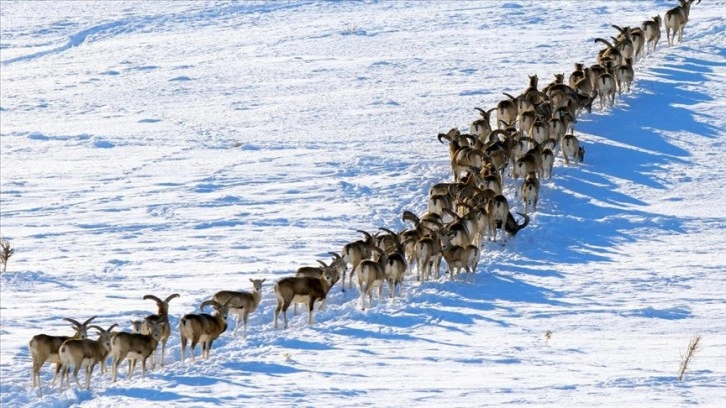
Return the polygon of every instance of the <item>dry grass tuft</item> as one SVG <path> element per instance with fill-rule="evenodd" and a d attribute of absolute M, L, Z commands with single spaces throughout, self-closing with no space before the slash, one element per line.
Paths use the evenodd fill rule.
<path fill-rule="evenodd" d="M 553 334 L 551 330 L 547 330 L 544 336 L 545 338 L 545 345 L 547 346 L 549 341 L 552 337 L 552 333 Z"/>
<path fill-rule="evenodd" d="M 681 381 L 693 358 L 696 353 L 700 349 L 701 335 L 696 335 L 698 336 L 693 337 L 689 343 L 687 350 L 685 355 L 681 355 L 681 362 L 679 370 L 679 375 L 678 380 Z"/>
<path fill-rule="evenodd" d="M 11 246 L 9 241 L 4 239 L 0 239 L 0 264 L 2 264 L 2 272 L 6 271 L 8 261 L 10 257 L 14 254 L 14 250 Z"/>

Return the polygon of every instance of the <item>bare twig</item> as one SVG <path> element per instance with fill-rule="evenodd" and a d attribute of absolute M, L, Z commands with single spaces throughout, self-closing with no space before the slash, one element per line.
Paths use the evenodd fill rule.
<path fill-rule="evenodd" d="M 678 380 L 681 381 L 691 361 L 696 353 L 700 348 L 701 335 L 696 335 L 698 336 L 693 337 L 689 343 L 686 354 L 681 356 L 681 362 L 679 370 L 679 376 Z"/>
<path fill-rule="evenodd" d="M 9 258 L 13 255 L 14 251 L 10 244 L 8 240 L 0 239 L 0 262 L 2 265 L 2 272 L 6 272 L 7 265 Z"/>

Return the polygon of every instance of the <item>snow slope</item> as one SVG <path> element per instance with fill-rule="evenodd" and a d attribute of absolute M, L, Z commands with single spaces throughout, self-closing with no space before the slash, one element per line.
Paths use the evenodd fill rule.
<path fill-rule="evenodd" d="M 17 249 L 0 281 L 0 404 L 5 407 L 34 406 L 394 406 L 720 406 L 726 390 L 726 254 L 723 163 L 726 93 L 726 1 L 705 1 L 693 7 L 683 43 L 667 48 L 664 34 L 657 51 L 637 64 L 633 92 L 618 98 L 614 109 L 582 115 L 575 130 L 587 150 L 584 164 L 567 168 L 559 158 L 529 226 L 507 244 L 486 243 L 475 283 L 407 279 L 403 297 L 360 311 L 356 289 L 342 293 L 337 285 L 311 327 L 300 313 L 285 331 L 272 328 L 273 282 L 361 237 L 355 230 L 402 229 L 401 211 L 424 212 L 430 185 L 451 179 L 447 149 L 435 136 L 456 126 L 464 132 L 477 115 L 473 107 L 492 108 L 506 92 L 519 94 L 535 72 L 546 85 L 555 73 L 570 73 L 574 62 L 592 63 L 600 46 L 591 40 L 616 34 L 609 24 L 634 25 L 675 5 L 669 1 L 445 2 L 84 2 L 3 1 L 0 7 L 0 216 L 1 234 Z M 49 388 L 53 368 L 43 367 L 44 398 L 31 388 L 28 340 L 37 333 L 69 334 L 66 317 L 122 326 L 155 310 L 144 294 L 181 294 L 171 304 L 172 326 L 218 289 L 249 289 L 251 277 L 266 277 L 261 306 L 251 317 L 247 338 L 226 333 L 215 343 L 210 360 L 181 364 L 178 335 L 170 338 L 165 369 L 115 383 L 96 372 L 90 390 Z M 683 382 L 677 380 L 678 364 L 690 338 L 702 334 L 704 343 Z M 522 209 L 511 180 L 505 193 L 517 211 Z"/>

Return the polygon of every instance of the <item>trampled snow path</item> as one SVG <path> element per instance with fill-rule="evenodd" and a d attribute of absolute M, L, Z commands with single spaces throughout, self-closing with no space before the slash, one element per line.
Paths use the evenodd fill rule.
<path fill-rule="evenodd" d="M 492 107 L 503 92 L 518 93 L 529 74 L 538 73 L 545 84 L 554 72 L 569 72 L 575 61 L 591 62 L 598 47 L 590 40 L 614 34 L 609 24 L 635 24 L 673 5 L 669 2 L 621 2 L 622 12 L 608 2 L 472 3 L 440 2 L 394 3 L 104 3 L 100 8 L 76 1 L 53 7 L 43 3 L 3 3 L 1 62 L 2 232 L 18 249 L 2 279 L 0 374 L 3 406 L 240 405 L 370 406 L 591 405 L 675 406 L 693 403 L 715 406 L 724 399 L 724 268 L 723 152 L 726 49 L 723 1 L 695 5 L 683 45 L 660 50 L 638 65 L 634 92 L 619 99 L 615 110 L 584 116 L 576 128 L 587 149 L 586 162 L 577 169 L 558 163 L 530 226 L 505 246 L 489 243 L 475 284 L 407 281 L 404 298 L 360 312 L 355 291 L 344 295 L 336 288 L 312 328 L 298 315 L 287 331 L 273 330 L 271 283 L 244 339 L 223 335 L 208 361 L 180 365 L 178 337 L 172 337 L 167 367 L 142 379 L 112 383 L 108 377 L 94 376 L 92 391 L 46 389 L 42 402 L 30 387 L 28 340 L 37 332 L 66 333 L 62 317 L 86 318 L 97 313 L 102 326 L 141 317 L 154 309 L 142 294 L 179 292 L 183 297 L 172 302 L 172 324 L 221 287 L 248 289 L 247 277 L 267 277 L 269 283 L 359 237 L 354 229 L 401 228 L 401 210 L 423 211 L 429 186 L 449 178 L 445 148 L 434 135 L 475 119 L 474 106 Z M 693 334 L 703 334 L 705 344 L 685 382 L 676 382 L 679 355 Z M 51 367 L 44 367 L 43 380 L 49 382 Z M 546 346 L 542 334 L 554 332 Z"/>

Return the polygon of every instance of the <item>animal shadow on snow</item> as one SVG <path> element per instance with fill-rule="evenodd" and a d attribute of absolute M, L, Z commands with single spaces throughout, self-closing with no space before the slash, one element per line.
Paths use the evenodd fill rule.
<path fill-rule="evenodd" d="M 669 140 L 669 134 L 676 132 L 689 132 L 699 137 L 716 138 L 719 130 L 707 124 L 708 118 L 688 107 L 713 98 L 687 85 L 705 82 L 705 76 L 713 72 L 716 63 L 689 58 L 672 63 L 673 57 L 666 57 L 666 62 L 661 67 L 649 69 L 652 74 L 663 79 L 635 79 L 640 92 L 621 96 L 613 109 L 603 114 L 585 115 L 578 125 L 578 131 L 607 139 L 605 143 L 589 141 L 586 135 L 579 136 L 586 149 L 585 162 L 578 167 L 558 167 L 551 183 L 542 195 L 550 204 L 534 215 L 536 220 L 533 225 L 521 232 L 508 248 L 522 256 L 511 262 L 505 254 L 500 264 L 503 269 L 517 268 L 522 272 L 538 275 L 543 265 L 608 261 L 620 243 L 635 241 L 644 230 L 651 231 L 653 235 L 683 232 L 686 219 L 652 212 L 645 203 L 634 197 L 617 191 L 620 183 L 627 182 L 633 185 L 664 190 L 668 188 L 659 177 L 659 170 L 673 166 L 687 169 L 693 164 L 690 153 Z"/>

